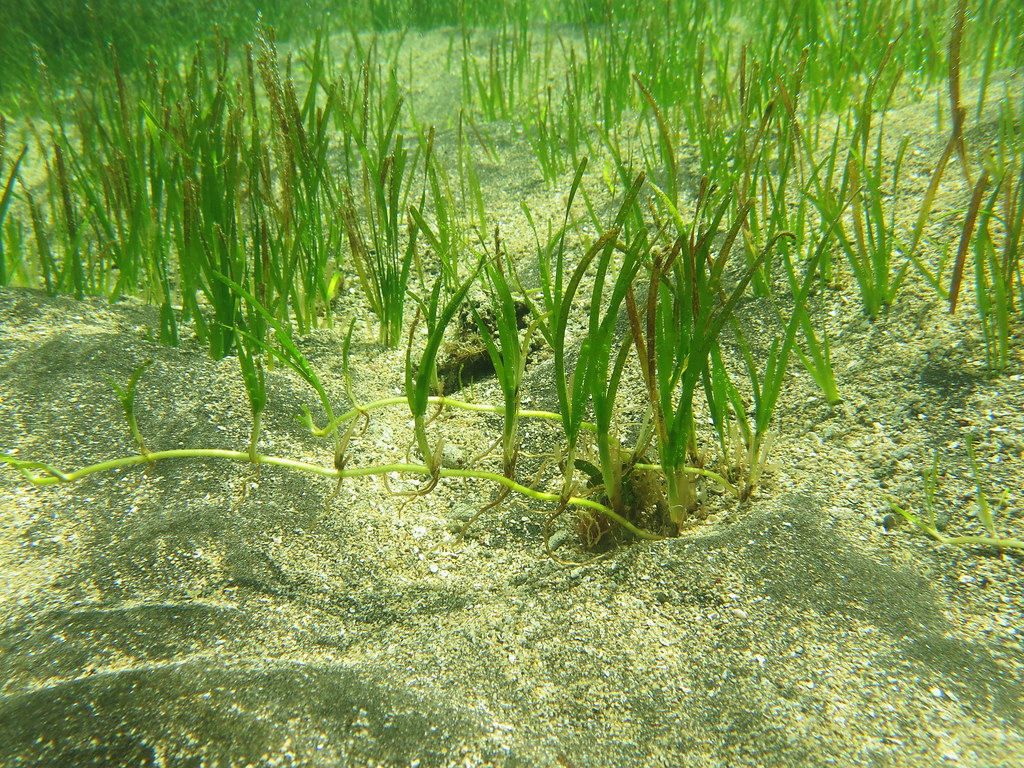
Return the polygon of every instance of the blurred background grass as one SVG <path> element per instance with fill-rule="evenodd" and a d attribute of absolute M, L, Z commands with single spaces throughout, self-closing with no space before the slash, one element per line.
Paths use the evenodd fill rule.
<path fill-rule="evenodd" d="M 450 25 L 486 25 L 498 23 L 507 14 L 552 18 L 560 7 L 566 9 L 565 19 L 594 17 L 614 10 L 605 3 L 571 2 L 561 3 L 550 0 L 509 0 L 505 2 L 481 2 L 477 0 L 352 0 L 340 3 L 329 0 L 99 0 L 70 2 L 66 0 L 0 0 L 0 98 L 8 97 L 21 84 L 28 83 L 41 58 L 59 87 L 71 77 L 106 63 L 105 53 L 115 43 L 119 59 L 126 70 L 145 64 L 151 58 L 161 62 L 191 43 L 213 41 L 215 29 L 232 44 L 250 39 L 258 17 L 275 29 L 281 41 L 313 33 L 318 26 L 337 31 L 350 29 L 432 28 Z"/>

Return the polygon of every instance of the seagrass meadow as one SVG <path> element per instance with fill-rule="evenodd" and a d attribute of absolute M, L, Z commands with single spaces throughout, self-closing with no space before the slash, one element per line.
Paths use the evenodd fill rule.
<path fill-rule="evenodd" d="M 0 4 L 0 763 L 5 765 L 392 766 L 1024 766 L 1024 274 L 1024 7 L 1015 0 L 768 0 L 758 3 L 419 0 L 35 3 Z"/>

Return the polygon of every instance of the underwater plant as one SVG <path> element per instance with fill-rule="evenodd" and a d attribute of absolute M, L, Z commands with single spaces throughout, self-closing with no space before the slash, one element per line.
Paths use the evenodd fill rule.
<path fill-rule="evenodd" d="M 37 486 L 73 481 L 116 467 L 207 457 L 287 467 L 334 479 L 400 474 L 423 479 L 415 494 L 430 493 L 444 477 L 474 478 L 499 491 L 493 505 L 513 494 L 544 503 L 548 524 L 571 508 L 582 544 L 595 548 L 620 529 L 645 540 L 680 532 L 704 515 L 701 484 L 713 483 L 742 502 L 765 480 L 776 409 L 795 352 L 831 407 L 841 400 L 823 321 L 809 304 L 812 291 L 852 283 L 869 319 L 897 301 L 913 265 L 954 309 L 962 280 L 973 279 L 989 372 L 1006 370 L 1023 301 L 1019 248 L 1024 210 L 1018 116 L 1005 106 L 999 146 L 975 181 L 950 277 L 918 254 L 944 165 L 956 155 L 971 177 L 959 87 L 960 58 L 977 53 L 986 74 L 1020 60 L 1005 24 L 989 38 L 971 33 L 997 12 L 983 7 L 971 27 L 962 1 L 950 21 L 944 10 L 919 9 L 901 27 L 881 1 L 829 12 L 825 23 L 770 2 L 743 12 L 755 34 L 738 33 L 731 2 L 666 14 L 641 4 L 597 6 L 530 4 L 472 10 L 471 4 L 417 5 L 412 24 L 452 20 L 446 66 L 461 95 L 438 125 L 423 123 L 415 72 L 404 57 L 405 5 L 399 1 L 349 7 L 333 28 L 320 27 L 308 49 L 281 56 L 270 24 L 258 24 L 254 42 L 232 57 L 227 34 L 189 48 L 179 59 L 134 65 L 116 49 L 105 50 L 91 93 L 62 96 L 43 63 L 34 76 L 38 121 L 25 130 L 34 142 L 7 164 L 4 123 L 0 120 L 0 277 L 75 295 L 141 296 L 159 306 L 161 340 L 176 345 L 188 328 L 214 358 L 236 355 L 253 421 L 246 450 L 160 449 L 147 443 L 133 416 L 144 367 L 115 389 L 139 454 L 67 471 L 37 461 L 0 457 Z M 912 150 L 905 139 L 889 147 L 883 114 L 905 86 L 949 85 L 952 131 L 905 247 L 901 215 Z M 268 402 L 266 371 L 277 364 L 292 369 L 313 392 L 320 425 L 307 407 L 299 418 L 312 435 L 330 440 L 334 460 L 326 467 L 260 452 L 261 421 Z M 510 253 L 501 247 L 506 212 L 492 208 L 487 174 L 505 162 L 511 142 L 532 153 L 530 181 L 554 200 L 545 223 L 524 191 L 517 203 L 534 235 L 536 253 Z M 498 384 L 494 403 L 442 390 L 436 365 L 457 317 L 465 318 Z M 482 461 L 448 467 L 431 419 L 450 408 L 499 419 L 500 472 Z M 363 316 L 382 347 L 405 347 L 404 392 L 363 403 L 352 386 L 350 351 Z M 379 408 L 408 408 L 412 448 L 402 463 L 356 455 L 352 445 Z M 344 407 L 300 350 L 302 334 L 342 320 Z M 540 343 L 550 358 L 551 411 L 523 408 L 526 373 Z M 751 293 L 766 302 L 781 331 L 760 351 L 744 331 L 743 303 Z M 532 418 L 556 426 L 551 448 L 524 477 L 521 425 Z M 393 35 L 359 34 L 359 23 L 398 29 Z M 501 25 L 487 36 L 471 25 L 484 17 Z M 41 170 L 39 185 L 22 178 L 30 160 Z M 342 30 L 347 43 L 335 47 L 330 34 Z M 562 35 L 557 20 L 580 25 Z"/>
<path fill-rule="evenodd" d="M 994 513 L 1007 505 L 1009 491 L 1005 489 L 998 499 L 991 500 L 985 489 L 982 473 L 973 446 L 973 441 L 969 438 L 966 444 L 976 492 L 976 516 L 985 531 L 982 535 L 971 534 L 950 536 L 943 533 L 947 525 L 938 523 L 936 517 L 936 496 L 939 472 L 939 452 L 934 452 L 931 466 L 924 470 L 924 516 L 916 514 L 908 508 L 900 507 L 894 499 L 889 499 L 890 508 L 919 530 L 940 544 L 964 546 L 991 547 L 999 550 L 1006 549 L 1024 550 L 1024 540 L 998 536 Z"/>

